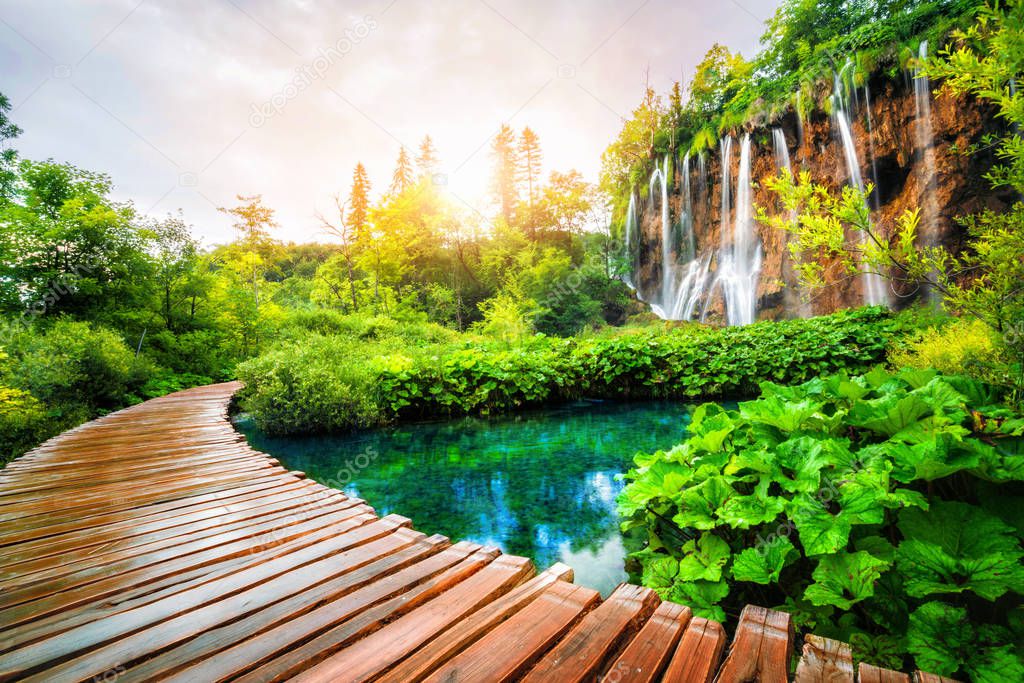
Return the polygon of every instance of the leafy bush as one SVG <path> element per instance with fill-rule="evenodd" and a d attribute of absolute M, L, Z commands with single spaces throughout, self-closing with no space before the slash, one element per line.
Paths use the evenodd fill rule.
<path fill-rule="evenodd" d="M 998 336 L 981 320 L 954 320 L 948 324 L 930 327 L 910 336 L 901 344 L 890 350 L 889 361 L 895 367 L 934 368 L 945 374 L 963 374 L 1001 386 L 1012 386 L 1013 380 L 1010 376 L 1010 364 Z"/>
<path fill-rule="evenodd" d="M 615 398 L 689 398 L 753 396 L 760 381 L 799 382 L 823 373 L 865 370 L 885 359 L 886 342 L 906 329 L 903 320 L 880 308 L 868 308 L 819 318 L 714 330 L 704 327 L 658 328 L 573 339 L 555 339 L 542 336 L 526 337 L 517 346 L 472 337 L 460 343 L 412 344 L 402 338 L 386 338 L 373 344 L 353 342 L 347 338 L 314 337 L 288 343 L 239 367 L 239 378 L 246 382 L 242 403 L 263 430 L 275 433 L 336 430 L 387 423 L 398 417 L 418 417 L 475 413 L 485 414 L 588 396 Z"/>
<path fill-rule="evenodd" d="M 646 529 L 650 544 L 634 556 L 642 566 L 642 581 L 668 599 L 690 605 L 700 615 L 721 620 L 750 603 L 773 605 L 792 613 L 799 628 L 853 643 L 862 657 L 899 669 L 908 653 L 920 668 L 943 675 L 966 674 L 979 681 L 1023 680 L 1024 669 L 1018 644 L 1022 635 L 1024 500 L 1024 419 L 995 403 L 997 396 L 986 384 L 964 377 L 939 375 L 935 370 L 904 369 L 894 375 L 877 368 L 864 376 L 834 375 L 791 387 L 763 382 L 760 398 L 729 410 L 704 403 L 694 412 L 687 440 L 668 451 L 637 455 L 619 506 L 627 527 Z"/>
<path fill-rule="evenodd" d="M 27 392 L 17 389 L 0 386 L 0 467 L 49 436 L 48 417 L 44 406 Z"/>

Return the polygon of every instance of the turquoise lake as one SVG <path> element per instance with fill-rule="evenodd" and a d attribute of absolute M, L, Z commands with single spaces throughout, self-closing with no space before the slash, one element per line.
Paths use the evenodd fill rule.
<path fill-rule="evenodd" d="M 448 421 L 416 423 L 340 436 L 273 438 L 261 434 L 248 419 L 236 423 L 253 447 L 277 458 L 289 469 L 304 471 L 315 480 L 366 500 L 381 515 L 395 513 L 411 518 L 418 531 L 500 547 L 504 552 L 529 557 L 541 570 L 560 560 L 574 568 L 577 583 L 608 593 L 626 577 L 624 556 L 642 546 L 642 539 L 631 539 L 620 533 L 615 501 L 624 484 L 615 477 L 629 468 L 635 452 L 667 449 L 683 440 L 690 409 L 681 403 L 657 402 L 628 403 L 583 401 L 572 404 L 492 419 L 462 418 Z"/>

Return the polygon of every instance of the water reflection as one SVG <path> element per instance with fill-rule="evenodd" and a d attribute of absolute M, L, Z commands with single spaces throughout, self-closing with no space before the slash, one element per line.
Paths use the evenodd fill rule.
<path fill-rule="evenodd" d="M 625 537 L 619 532 L 614 500 L 624 485 L 614 477 L 629 467 L 633 453 L 669 447 L 680 441 L 689 415 L 685 406 L 677 403 L 653 402 L 633 403 L 586 402 L 496 419 L 463 418 L 445 422 L 420 423 L 333 437 L 268 438 L 243 419 L 238 425 L 254 447 L 279 459 L 287 468 L 305 471 L 311 478 L 367 500 L 381 514 L 397 513 L 411 518 L 418 530 L 497 546 L 510 553 L 529 557 L 542 569 L 560 560 L 576 569 L 576 582 L 607 593 L 626 577 L 622 562 L 627 553 L 639 548 L 642 540 Z"/>

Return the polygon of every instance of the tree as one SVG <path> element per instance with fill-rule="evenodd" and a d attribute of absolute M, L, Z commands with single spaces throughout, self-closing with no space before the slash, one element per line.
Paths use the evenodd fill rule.
<path fill-rule="evenodd" d="M 344 300 L 336 273 L 343 270 L 349 286 L 348 290 L 353 312 L 358 311 L 359 303 L 356 286 L 356 235 L 353 227 L 345 215 L 345 207 L 339 196 L 335 195 L 334 199 L 338 215 L 338 223 L 335 225 L 322 216 L 319 217 L 323 228 L 330 234 L 334 235 L 340 240 L 341 246 L 340 252 L 336 257 L 331 257 L 317 270 L 316 278 L 323 281 L 337 299 Z"/>
<path fill-rule="evenodd" d="M 436 173 L 439 163 L 439 158 L 430 135 L 425 135 L 420 145 L 416 161 L 416 165 L 420 178 L 431 177 Z"/>
<path fill-rule="evenodd" d="M 353 173 L 353 179 L 348 201 L 349 209 L 347 219 L 347 225 L 351 230 L 354 237 L 358 240 L 368 230 L 368 218 L 370 206 L 369 194 L 371 186 L 365 167 L 360 161 L 356 166 Z"/>
<path fill-rule="evenodd" d="M 517 179 L 518 161 L 515 132 L 508 124 L 502 124 L 492 143 L 492 154 L 494 161 L 494 173 L 492 181 L 492 190 L 499 206 L 501 215 L 511 224 L 514 212 L 514 208 L 519 196 Z"/>
<path fill-rule="evenodd" d="M 583 176 L 576 170 L 571 170 L 567 173 L 552 172 L 547 185 L 543 188 L 539 202 L 539 212 L 546 228 L 567 233 L 580 234 L 594 219 L 594 209 L 599 203 L 599 198 L 595 187 L 584 180 Z"/>
<path fill-rule="evenodd" d="M 398 157 L 395 170 L 393 174 L 390 190 L 391 194 L 400 194 L 410 187 L 414 184 L 414 172 L 408 155 L 404 146 L 402 147 Z"/>
<path fill-rule="evenodd" d="M 261 288 L 266 278 L 268 258 L 275 244 L 270 235 L 270 230 L 278 226 L 274 219 L 274 209 L 263 206 L 261 195 L 244 196 L 237 194 L 238 206 L 231 208 L 220 207 L 218 210 L 235 218 L 233 226 L 239 234 L 239 239 L 232 250 L 228 252 L 226 262 L 232 271 L 241 276 L 244 271 L 252 295 L 253 315 L 254 319 L 246 323 L 256 325 L 261 317 Z M 253 326 L 251 340 L 258 346 L 260 338 L 258 326 Z M 250 335 L 245 335 L 246 341 L 250 340 Z M 244 314 L 240 319 L 245 320 Z"/>
<path fill-rule="evenodd" d="M 4 94 L 0 92 L 0 203 L 12 200 L 14 192 L 14 184 L 17 178 L 17 160 L 18 156 L 16 150 L 9 146 L 9 141 L 20 135 L 21 131 L 8 117 L 8 113 L 11 109 L 10 101 Z"/>
<path fill-rule="evenodd" d="M 183 219 L 179 212 L 178 216 L 169 215 L 162 220 L 149 220 L 146 228 L 152 235 L 150 251 L 154 260 L 154 276 L 160 291 L 160 315 L 163 319 L 165 328 L 171 331 L 176 329 L 175 308 L 192 297 L 195 288 L 185 291 L 191 275 L 197 266 L 198 252 L 198 243 L 191 234 L 191 228 Z"/>
<path fill-rule="evenodd" d="M 532 209 L 535 197 L 535 189 L 539 183 L 542 161 L 542 151 L 539 142 L 539 138 L 531 128 L 525 127 L 521 133 L 517 152 L 520 165 L 519 178 L 527 185 L 527 197 L 529 205 Z"/>

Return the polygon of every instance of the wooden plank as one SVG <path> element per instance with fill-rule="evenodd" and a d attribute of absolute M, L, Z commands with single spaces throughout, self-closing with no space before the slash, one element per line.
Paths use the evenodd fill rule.
<path fill-rule="evenodd" d="M 317 681 L 336 683 L 357 683 L 375 678 L 437 635 L 486 604 L 503 595 L 534 574 L 535 570 L 531 562 L 522 557 L 501 556 L 475 574 L 423 605 L 292 679 L 297 683 L 311 683 Z"/>
<path fill-rule="evenodd" d="M 650 683 L 659 680 L 670 660 L 692 616 L 690 608 L 675 603 L 665 602 L 659 605 L 652 616 L 609 669 L 604 679 L 611 683 Z"/>
<path fill-rule="evenodd" d="M 389 585 L 392 593 L 379 598 L 384 599 L 455 565 L 479 549 L 476 544 L 462 543 L 448 547 L 448 538 L 435 536 L 385 556 L 374 562 L 317 584 L 241 619 L 229 622 L 201 634 L 173 648 L 123 671 L 118 682 L 147 681 L 170 675 L 221 653 L 225 650 L 278 626 L 286 624 L 317 608 L 368 587 Z M 401 582 L 394 582 L 393 577 L 402 574 Z M 217 660 L 226 660 L 229 655 L 220 655 Z"/>
<path fill-rule="evenodd" d="M 726 636 L 721 624 L 696 616 L 688 624 L 683 634 L 663 677 L 664 683 L 709 683 L 713 680 L 726 644 Z"/>
<path fill-rule="evenodd" d="M 661 601 L 653 590 L 623 583 L 601 605 L 591 612 L 559 643 L 524 676 L 523 681 L 529 683 L 577 683 L 598 678 L 603 674 L 609 663 L 624 645 L 648 619 Z"/>
<path fill-rule="evenodd" d="M 851 647 L 847 644 L 839 641 L 818 637 L 812 634 L 805 636 L 801 658 L 796 670 L 795 683 L 813 683 L 821 681 L 832 683 L 854 683 L 854 672 Z"/>
<path fill-rule="evenodd" d="M 261 535 L 187 555 L 174 555 L 167 561 L 145 566 L 125 573 L 108 576 L 74 589 L 57 592 L 0 611 L 0 622 L 13 626 L 106 597 L 114 596 L 127 588 L 137 586 L 150 586 L 152 582 L 176 576 L 182 572 L 212 564 L 234 557 L 240 557 L 291 539 L 305 537 L 312 543 L 373 523 L 376 517 L 368 512 L 350 516 L 350 509 L 339 513 L 321 516 L 300 524 L 290 525 L 284 519 L 284 524 Z"/>
<path fill-rule="evenodd" d="M 239 683 L 257 681 L 264 683 L 287 680 L 316 664 L 355 641 L 377 630 L 387 623 L 407 613 L 477 572 L 498 556 L 492 548 L 478 551 L 464 561 L 440 574 L 409 587 L 406 575 L 414 570 L 415 566 L 384 581 L 372 585 L 240 644 L 216 658 L 208 660 L 169 679 L 177 683 L 188 683 L 199 680 L 213 682 L 233 680 Z M 395 586 L 406 580 L 406 589 L 396 593 Z M 395 595 L 381 603 L 381 594 Z"/>
<path fill-rule="evenodd" d="M 539 660 L 545 653 L 600 601 L 597 591 L 558 581 L 523 609 L 428 676 L 423 680 L 449 683 L 487 681 L 514 681 Z"/>
<path fill-rule="evenodd" d="M 47 614 L 54 609 L 70 607 L 87 600 L 100 598 L 141 582 L 180 572 L 187 568 L 214 562 L 221 558 L 246 554 L 263 545 L 281 543 L 297 536 L 336 525 L 359 526 L 373 521 L 374 516 L 368 508 L 358 506 L 340 510 L 326 508 L 305 513 L 283 513 L 266 522 L 191 542 L 184 543 L 140 556 L 129 556 L 116 562 L 93 566 L 66 576 L 3 591 L 0 596 L 0 623 L 13 625 Z M 49 610 L 42 607 L 44 598 L 54 605 Z"/>
<path fill-rule="evenodd" d="M 239 515 L 245 511 L 269 508 L 296 495 L 302 495 L 316 500 L 317 485 L 307 481 L 285 482 L 275 487 L 198 506 L 194 511 L 173 515 L 168 514 L 152 521 L 133 520 L 20 544 L 9 547 L 9 551 L 0 555 L 0 567 L 6 568 L 18 564 L 59 555 L 66 556 L 71 553 L 89 552 L 96 547 L 105 547 L 109 543 L 134 539 L 153 538 L 149 535 L 178 529 L 186 533 L 196 528 L 187 526 L 210 520 Z"/>
<path fill-rule="evenodd" d="M 745 683 L 751 681 L 766 683 L 785 683 L 789 680 L 788 669 L 793 647 L 793 629 L 790 615 L 756 606 L 748 605 L 743 610 L 732 645 L 716 681 L 723 683 Z"/>
<path fill-rule="evenodd" d="M 142 522 L 184 514 L 186 510 L 193 509 L 197 506 L 215 505 L 232 497 L 297 481 L 294 477 L 275 474 L 238 482 L 225 482 L 209 491 L 200 491 L 161 503 L 149 505 L 144 508 L 133 508 L 92 516 L 79 516 L 63 522 L 52 520 L 47 523 L 24 527 L 19 524 L 11 527 L 0 525 L 0 550 L 5 551 L 21 543 L 54 541 L 68 533 L 84 533 L 110 525 L 130 523 L 134 521 Z"/>
<path fill-rule="evenodd" d="M 858 665 L 858 679 L 859 683 L 911 683 L 910 676 L 904 673 L 878 667 L 862 662 Z"/>
<path fill-rule="evenodd" d="M 536 598 L 555 582 L 572 580 L 572 569 L 563 564 L 557 563 L 541 574 L 480 609 L 442 633 L 438 634 L 414 653 L 378 678 L 379 683 L 412 683 L 420 681 L 430 673 L 487 633 L 506 621 Z"/>
<path fill-rule="evenodd" d="M 125 665 L 151 652 L 170 647 L 209 624 L 245 615 L 246 611 L 288 596 L 290 587 L 302 587 L 301 573 L 296 569 L 321 558 L 335 556 L 334 561 L 340 571 L 350 571 L 423 539 L 423 535 L 403 528 L 404 518 L 386 519 L 357 528 L 345 535 L 319 543 L 302 551 L 258 565 L 250 569 L 198 587 L 192 590 L 92 624 L 88 624 L 51 639 L 39 642 L 0 656 L 0 677 L 20 677 L 46 670 L 40 680 L 66 679 L 80 680 L 103 674 L 113 661 Z"/>
<path fill-rule="evenodd" d="M 359 508 L 360 504 L 340 495 L 313 503 L 301 490 L 278 497 L 269 497 L 269 505 L 256 507 L 236 513 L 225 512 L 182 527 L 174 527 L 166 532 L 152 532 L 141 538 L 132 536 L 111 540 L 80 553 L 68 552 L 56 558 L 45 556 L 37 560 L 23 562 L 0 569 L 0 586 L 7 590 L 27 584 L 33 584 L 71 574 L 98 565 L 106 565 L 142 555 L 150 555 L 166 549 L 248 529 L 286 517 L 292 522 L 321 513 Z"/>
<path fill-rule="evenodd" d="M 920 670 L 916 670 L 913 675 L 914 683 L 960 683 L 958 680 L 926 672 Z"/>

